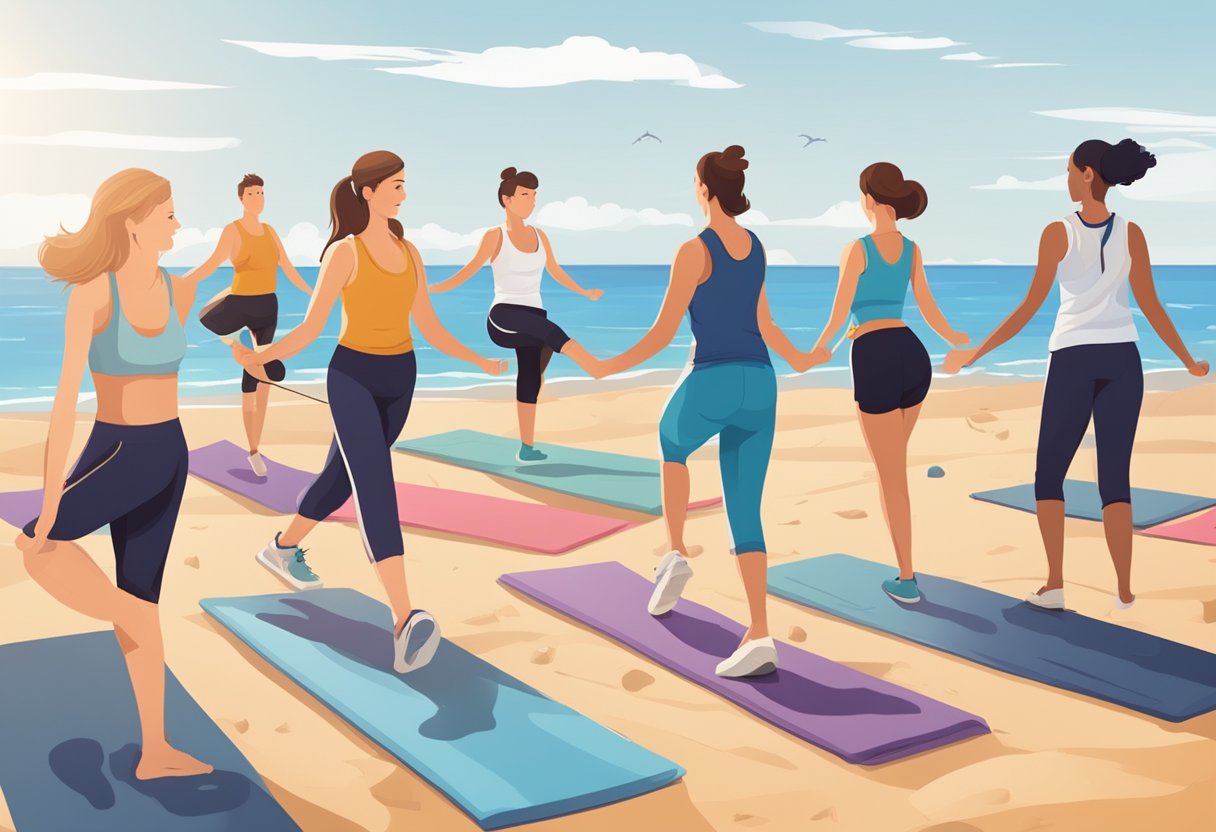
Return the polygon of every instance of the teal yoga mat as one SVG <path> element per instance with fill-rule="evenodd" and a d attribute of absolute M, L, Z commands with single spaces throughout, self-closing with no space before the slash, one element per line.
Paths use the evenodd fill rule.
<path fill-rule="evenodd" d="M 1216 498 L 1205 497 L 1151 489 L 1131 488 L 1133 524 L 1136 528 L 1145 528 L 1173 520 L 1216 505 Z M 1102 505 L 1096 483 L 1066 479 L 1064 486 L 1066 516 L 1081 519 L 1100 521 L 1102 517 Z M 1036 505 L 1033 483 L 970 494 L 973 499 L 1033 513 Z"/>
<path fill-rule="evenodd" d="M 421 456 L 599 503 L 656 515 L 661 514 L 660 465 L 658 460 L 542 443 L 537 446 L 549 456 L 544 462 L 523 464 L 517 462 L 518 440 L 467 430 L 458 430 L 399 442 L 393 447 L 398 451 Z M 690 508 L 700 508 L 718 504 L 721 498 L 692 503 Z"/>
<path fill-rule="evenodd" d="M 391 614 L 385 606 L 351 589 L 318 589 L 307 593 L 204 599 L 203 609 L 283 673 L 439 789 L 486 830 L 544 820 L 641 795 L 674 782 L 685 773 L 681 767 L 540 693 L 445 639 L 430 664 L 403 676 L 392 672 Z"/>
<path fill-rule="evenodd" d="M 1016 598 L 963 583 L 918 572 L 917 579 L 923 599 L 907 606 L 888 598 L 880 587 L 881 581 L 896 575 L 896 567 L 840 554 L 833 554 L 770 567 L 768 584 L 770 593 L 841 619 L 919 643 L 1004 672 L 1113 703 L 1176 723 L 1216 709 L 1216 654 L 1071 612 L 1041 609 Z"/>

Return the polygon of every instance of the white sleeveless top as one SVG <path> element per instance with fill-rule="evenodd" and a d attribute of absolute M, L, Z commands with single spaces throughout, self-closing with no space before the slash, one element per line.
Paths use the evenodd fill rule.
<path fill-rule="evenodd" d="M 529 252 L 520 251 L 512 242 L 505 224 L 502 229 L 502 239 L 498 253 L 491 263 L 495 291 L 493 304 L 506 303 L 543 309 L 540 286 L 547 258 L 545 249 L 536 230 L 537 251 Z"/>
<path fill-rule="evenodd" d="M 1102 242 L 1107 230 L 1107 224 L 1095 227 L 1087 226 L 1075 212 L 1063 219 L 1068 241 L 1067 252 L 1056 270 L 1060 289 L 1060 306 L 1049 344 L 1050 351 L 1081 345 L 1135 342 L 1138 338 L 1129 303 L 1129 279 L 1131 260 L 1128 248 L 1127 219 L 1114 215 L 1105 247 Z"/>

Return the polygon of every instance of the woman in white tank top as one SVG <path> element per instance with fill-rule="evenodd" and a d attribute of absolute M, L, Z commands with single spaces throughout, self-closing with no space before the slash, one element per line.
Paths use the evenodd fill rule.
<path fill-rule="evenodd" d="M 517 409 L 521 446 L 516 458 L 519 463 L 541 462 L 548 456 L 534 446 L 536 405 L 545 370 L 554 352 L 558 352 L 570 358 L 589 374 L 598 377 L 603 374 L 603 365 L 548 318 L 542 302 L 540 286 L 545 269 L 563 286 L 594 301 L 603 297 L 602 289 L 582 289 L 557 263 L 547 236 L 537 228 L 528 226 L 525 221 L 534 210 L 538 180 L 533 173 L 511 167 L 502 171 L 497 200 L 505 210 L 505 224 L 486 232 L 474 257 L 452 277 L 431 287 L 433 293 L 445 292 L 460 286 L 490 261 L 494 286 L 494 297 L 487 319 L 487 330 L 494 344 L 516 351 L 517 358 Z"/>
<path fill-rule="evenodd" d="M 1117 605 L 1125 609 L 1134 602 L 1130 579 L 1133 527 L 1129 478 L 1132 448 L 1143 394 L 1143 377 L 1128 293 L 1133 293 L 1147 321 L 1195 377 L 1208 374 L 1208 362 L 1196 361 L 1184 345 L 1155 291 L 1145 237 L 1139 227 L 1107 209 L 1105 198 L 1112 185 L 1131 185 L 1156 164 L 1155 157 L 1130 138 L 1113 145 L 1097 139 L 1081 143 L 1068 160 L 1069 195 L 1082 209 L 1048 226 L 1042 234 L 1036 271 L 1025 300 L 978 348 L 951 351 L 944 364 L 947 372 L 957 372 L 1016 335 L 1039 309 L 1056 280 L 1060 285 L 1060 306 L 1049 344 L 1050 353 L 1037 452 L 1035 482 L 1036 509 L 1048 563 L 1048 580 L 1026 600 L 1047 609 L 1063 609 L 1064 478 L 1092 417 L 1098 456 L 1098 490 L 1102 501 L 1105 535 L 1117 576 Z"/>

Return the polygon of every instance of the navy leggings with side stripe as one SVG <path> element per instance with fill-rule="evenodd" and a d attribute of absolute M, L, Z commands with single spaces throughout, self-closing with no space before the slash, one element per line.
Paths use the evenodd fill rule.
<path fill-rule="evenodd" d="M 391 447 L 400 435 L 408 417 L 416 381 L 416 360 L 413 351 L 398 355 L 373 355 L 338 346 L 328 367 L 327 389 L 335 435 L 324 467 L 314 483 L 301 496 L 298 513 L 309 520 L 322 521 L 339 508 L 353 495 L 358 523 L 369 558 L 378 562 L 404 553 L 391 460 Z"/>
<path fill-rule="evenodd" d="M 1068 470 L 1087 429 L 1092 415 L 1098 461 L 1098 485 L 1103 508 L 1115 503 L 1130 503 L 1130 461 L 1143 396 L 1144 380 L 1139 352 L 1134 342 L 1066 347 L 1051 353 L 1044 397 L 1036 462 L 1035 500 L 1064 500 L 1063 484 Z"/>

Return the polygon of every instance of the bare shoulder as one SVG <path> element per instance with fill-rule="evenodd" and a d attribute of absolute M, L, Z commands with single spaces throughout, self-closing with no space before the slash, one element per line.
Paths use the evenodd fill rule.
<path fill-rule="evenodd" d="M 354 237 L 350 236 L 332 244 L 325 253 L 322 263 L 322 270 L 334 270 L 347 274 L 354 269 L 357 257 L 356 243 Z"/>
<path fill-rule="evenodd" d="M 93 278 L 74 285 L 71 289 L 68 304 L 78 309 L 86 309 L 92 311 L 99 311 L 105 308 L 110 303 L 110 288 L 107 275 L 103 273 Z"/>

